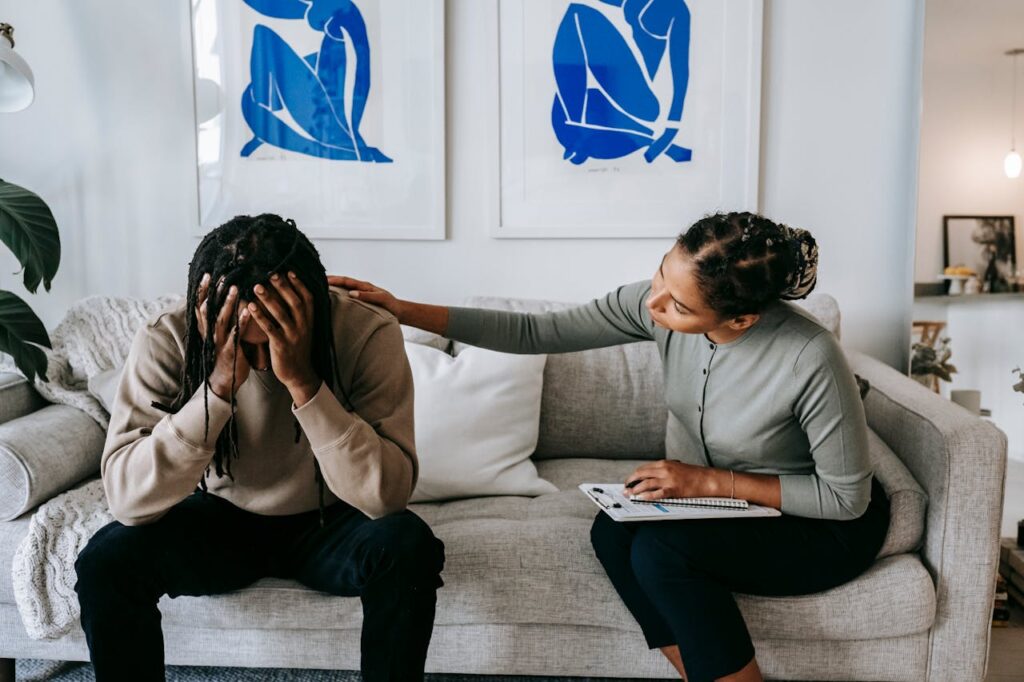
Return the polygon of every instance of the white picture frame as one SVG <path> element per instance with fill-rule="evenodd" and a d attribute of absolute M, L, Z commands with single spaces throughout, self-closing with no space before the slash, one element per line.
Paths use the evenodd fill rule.
<path fill-rule="evenodd" d="M 446 235 L 444 0 L 355 0 L 350 3 L 308 0 L 268 3 L 263 0 L 191 0 L 199 216 L 193 232 L 197 237 L 239 214 L 275 213 L 291 219 L 312 239 L 349 239 L 444 240 Z"/>
<path fill-rule="evenodd" d="M 497 161 L 490 184 L 490 234 L 496 238 L 671 238 L 700 217 L 718 211 L 757 211 L 758 201 L 763 0 L 688 0 L 690 27 L 689 77 L 675 146 L 692 148 L 692 160 L 679 162 L 661 154 L 648 163 L 643 148 L 618 159 L 587 158 L 578 165 L 561 158 L 572 153 L 555 131 L 556 105 L 562 101 L 553 67 L 556 46 L 564 54 L 561 26 L 567 21 L 569 5 L 585 5 L 605 15 L 600 22 L 619 31 L 639 65 L 644 57 L 628 40 L 631 29 L 620 8 L 595 0 L 495 0 L 491 5 L 495 49 L 491 66 L 498 75 L 491 93 L 495 123 L 492 152 Z M 660 103 L 660 123 L 669 128 L 671 90 L 666 90 L 665 77 L 656 75 L 647 81 Z M 597 35 L 594 44 L 604 46 L 610 42 Z M 579 43 L 587 48 L 581 29 Z"/>

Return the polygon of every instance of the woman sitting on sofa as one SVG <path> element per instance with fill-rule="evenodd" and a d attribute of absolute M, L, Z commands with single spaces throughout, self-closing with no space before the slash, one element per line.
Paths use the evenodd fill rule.
<path fill-rule="evenodd" d="M 329 289 L 317 250 L 292 222 L 266 213 L 257 217 L 241 216 L 210 232 L 201 242 L 189 267 L 187 298 L 152 317 L 134 337 L 114 403 L 101 463 L 102 480 L 115 521 L 96 532 L 76 561 L 81 618 L 97 680 L 164 680 L 163 642 L 158 601 L 162 595 L 211 595 L 240 589 L 265 576 L 290 577 L 318 591 L 362 598 L 364 618 L 361 646 L 363 680 L 400 681 L 422 679 L 443 562 L 443 545 L 420 518 L 406 508 L 419 473 L 414 445 L 412 376 L 398 322 L 388 312 Z"/>
<path fill-rule="evenodd" d="M 781 517 L 618 524 L 599 512 L 591 530 L 592 545 L 614 586 L 641 627 L 649 647 L 660 649 L 683 677 L 693 682 L 762 680 L 751 639 L 732 594 L 797 595 L 826 590 L 855 578 L 872 564 L 883 543 L 889 520 L 888 502 L 869 464 L 866 421 L 857 383 L 834 336 L 789 301 L 806 297 L 816 284 L 817 247 L 812 235 L 747 212 L 706 216 L 683 233 L 658 266 L 652 280 L 626 285 L 588 304 L 560 312 L 529 314 L 418 304 L 400 300 L 374 285 L 345 277 L 329 277 L 329 283 L 351 289 L 350 296 L 386 307 L 402 322 L 473 345 L 514 353 L 568 352 L 647 340 L 656 341 L 664 366 L 666 400 L 669 410 L 665 459 L 638 467 L 625 481 L 643 499 L 712 496 L 741 498 L 781 510 Z"/>

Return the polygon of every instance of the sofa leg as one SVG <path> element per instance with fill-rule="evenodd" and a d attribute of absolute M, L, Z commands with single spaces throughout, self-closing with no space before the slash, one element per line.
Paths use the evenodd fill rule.
<path fill-rule="evenodd" d="M 0 659 L 0 682 L 15 682 L 15 659 Z"/>

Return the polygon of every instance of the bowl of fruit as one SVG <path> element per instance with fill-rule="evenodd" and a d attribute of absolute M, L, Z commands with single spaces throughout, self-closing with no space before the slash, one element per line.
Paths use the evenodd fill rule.
<path fill-rule="evenodd" d="M 944 274 L 939 276 L 939 280 L 944 280 L 949 283 L 947 295 L 960 295 L 964 293 L 964 283 L 972 277 L 976 277 L 977 273 L 971 268 L 961 265 L 949 266 L 944 269 Z"/>

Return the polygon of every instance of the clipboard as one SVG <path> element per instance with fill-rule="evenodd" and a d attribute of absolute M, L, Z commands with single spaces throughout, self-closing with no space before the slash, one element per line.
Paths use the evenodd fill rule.
<path fill-rule="evenodd" d="M 603 483 L 580 483 L 578 489 L 615 521 L 622 522 L 671 520 L 691 520 L 725 518 L 764 518 L 781 516 L 781 512 L 774 508 L 751 504 L 744 509 L 707 506 L 694 506 L 678 504 L 664 504 L 656 502 L 636 502 L 631 500 L 624 493 L 625 488 L 623 484 Z"/>

